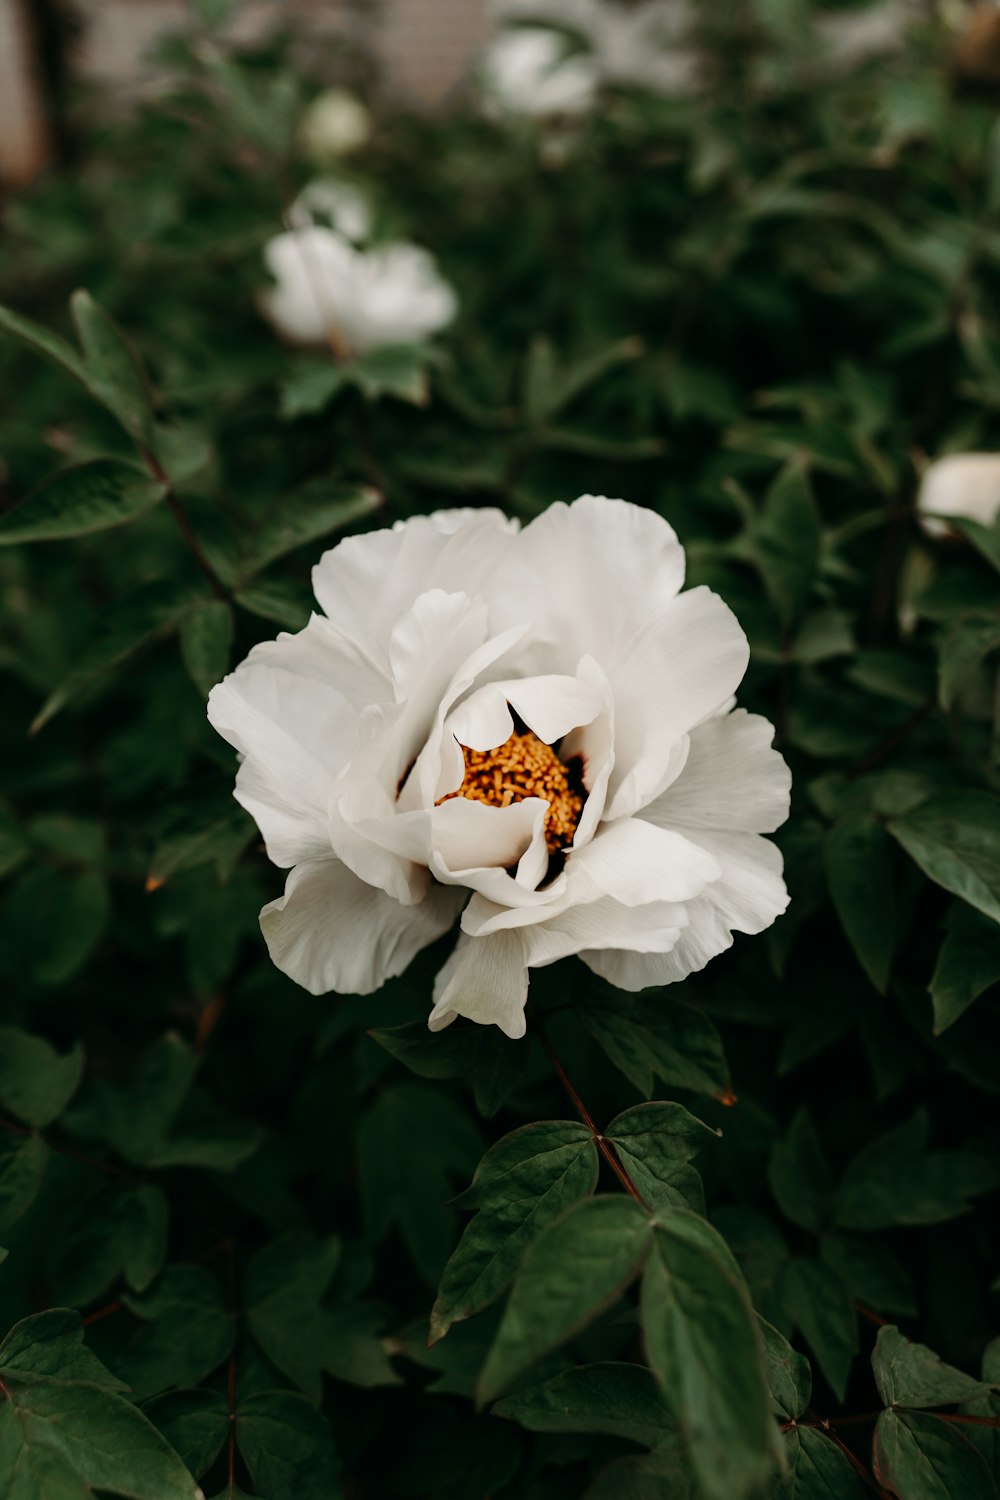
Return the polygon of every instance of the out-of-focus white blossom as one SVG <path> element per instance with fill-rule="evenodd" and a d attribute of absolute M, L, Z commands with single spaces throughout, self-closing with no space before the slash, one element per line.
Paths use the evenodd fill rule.
<path fill-rule="evenodd" d="M 263 254 L 275 283 L 261 295 L 260 307 L 279 333 L 296 344 L 329 345 L 343 355 L 358 354 L 386 345 L 420 342 L 450 323 L 458 307 L 454 290 L 440 275 L 433 257 L 425 250 L 409 243 L 393 243 L 360 250 L 338 232 L 313 223 L 278 235 L 269 242 Z"/>
<path fill-rule="evenodd" d="M 566 38 L 548 27 L 519 26 L 506 29 L 495 38 L 482 58 L 480 76 L 487 103 L 493 112 L 537 116 L 571 116 L 586 112 L 594 101 L 598 80 L 597 71 L 591 59 L 571 50 Z"/>
<path fill-rule="evenodd" d="M 330 178 L 319 178 L 308 184 L 295 199 L 288 212 L 288 220 L 293 228 L 300 229 L 313 225 L 320 225 L 334 230 L 353 243 L 360 244 L 369 238 L 372 228 L 372 212 L 368 196 L 354 185 Z"/>
<path fill-rule="evenodd" d="M 947 521 L 936 517 L 959 517 L 973 520 L 991 528 L 1000 514 L 1000 453 L 959 453 L 946 456 L 930 464 L 923 476 L 918 494 L 917 509 L 921 527 L 929 535 L 938 539 L 949 532 Z"/>
<path fill-rule="evenodd" d="M 697 54 L 690 41 L 693 12 L 686 0 L 645 0 L 639 5 L 624 6 L 613 0 L 550 0 L 539 5 L 527 0 L 502 0 L 495 8 L 499 20 L 518 29 L 538 30 L 539 20 L 560 30 L 552 32 L 559 46 L 566 49 L 568 32 L 576 36 L 584 50 L 580 55 L 587 62 L 595 85 L 602 83 L 645 87 L 655 92 L 674 93 L 688 89 L 697 76 Z"/>
<path fill-rule="evenodd" d="M 332 88 L 321 93 L 313 100 L 302 117 L 299 132 L 300 145 L 305 155 L 317 166 L 323 167 L 338 159 L 351 154 L 366 145 L 371 135 L 371 118 L 367 107 L 353 94 L 343 88 Z"/>

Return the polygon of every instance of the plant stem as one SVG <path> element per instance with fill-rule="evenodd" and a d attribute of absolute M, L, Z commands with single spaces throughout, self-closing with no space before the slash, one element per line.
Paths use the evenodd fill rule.
<path fill-rule="evenodd" d="M 166 487 L 166 502 L 181 534 L 216 598 L 222 602 L 233 603 L 231 592 L 223 582 L 202 549 L 185 510 L 168 476 L 152 452 L 143 446 L 141 451 L 143 459 L 154 479 Z"/>
<path fill-rule="evenodd" d="M 557 1076 L 583 1122 L 591 1133 L 597 1148 L 627 1193 L 644 1207 L 649 1207 L 619 1159 L 612 1145 L 600 1132 L 592 1116 L 568 1076 L 564 1067 L 555 1052 L 543 1028 L 535 1015 L 531 1015 L 531 1024 Z"/>

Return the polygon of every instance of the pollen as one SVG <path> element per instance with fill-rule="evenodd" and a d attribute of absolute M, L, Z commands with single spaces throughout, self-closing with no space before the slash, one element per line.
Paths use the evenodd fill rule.
<path fill-rule="evenodd" d="M 553 749 L 530 731 L 515 732 L 503 745 L 485 752 L 463 747 L 465 775 L 462 785 L 437 803 L 459 797 L 497 807 L 505 807 L 524 799 L 536 797 L 550 802 L 544 825 L 547 848 L 554 854 L 568 847 L 572 842 L 583 807 L 583 796 L 573 787 L 571 768 L 562 762 Z"/>

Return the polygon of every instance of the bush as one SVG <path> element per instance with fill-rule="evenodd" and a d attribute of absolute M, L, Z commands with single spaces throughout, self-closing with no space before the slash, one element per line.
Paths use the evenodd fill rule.
<path fill-rule="evenodd" d="M 308 176 L 298 124 L 314 89 L 277 46 L 234 55 L 208 27 L 171 42 L 172 87 L 128 119 L 82 116 L 78 163 L 8 207 L 1 259 L 3 637 L 0 965 L 5 982 L 0 1070 L 0 1299 L 8 1335 L 0 1350 L 0 1492 L 16 1500 L 99 1492 L 145 1500 L 241 1494 L 272 1500 L 429 1496 L 439 1500 L 795 1496 L 995 1497 L 997 1184 L 1000 825 L 997 739 L 1000 531 L 967 518 L 932 536 L 918 525 L 914 497 L 929 458 L 993 446 L 1000 391 L 1000 244 L 995 101 L 952 89 L 933 29 L 892 60 L 837 72 L 810 44 L 804 8 L 787 6 L 771 29 L 739 7 L 702 42 L 704 87 L 680 95 L 615 85 L 574 121 L 485 118 L 471 93 L 440 117 L 381 112 L 370 140 L 338 169 L 373 200 L 376 237 L 426 244 L 460 297 L 459 318 L 437 339 L 332 356 L 283 344 L 261 317 L 262 249 Z M 428 1033 L 429 993 L 447 938 L 372 997 L 309 996 L 269 964 L 256 917 L 282 883 L 232 792 L 235 758 L 206 722 L 205 694 L 256 643 L 308 620 L 310 564 L 341 535 L 453 505 L 496 505 L 523 521 L 584 492 L 624 496 L 667 517 L 687 547 L 689 582 L 710 584 L 733 607 L 751 642 L 742 704 L 771 718 L 793 773 L 793 815 L 781 831 L 790 911 L 675 989 L 623 994 L 571 959 L 532 973 L 530 1034 L 519 1042 L 468 1021 Z"/>

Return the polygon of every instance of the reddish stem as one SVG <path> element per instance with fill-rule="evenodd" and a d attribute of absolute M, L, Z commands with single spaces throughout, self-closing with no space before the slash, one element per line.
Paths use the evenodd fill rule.
<path fill-rule="evenodd" d="M 648 1206 L 618 1157 L 612 1145 L 600 1132 L 592 1116 L 569 1078 L 564 1067 L 555 1052 L 537 1017 L 531 1016 L 532 1024 L 551 1064 L 566 1092 L 585 1125 L 591 1133 L 597 1148 L 627 1193 L 645 1208 Z"/>

